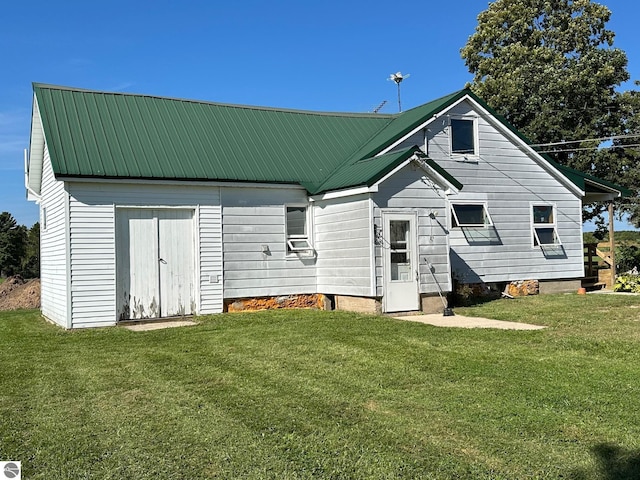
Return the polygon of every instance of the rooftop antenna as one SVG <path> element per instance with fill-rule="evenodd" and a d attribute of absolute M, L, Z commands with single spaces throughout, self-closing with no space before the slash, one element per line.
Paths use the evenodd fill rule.
<path fill-rule="evenodd" d="M 374 114 L 377 114 L 384 106 L 387 102 L 387 100 L 383 100 L 373 111 Z"/>
<path fill-rule="evenodd" d="M 398 72 L 391 74 L 388 80 L 394 81 L 397 85 L 398 97 L 398 107 L 400 113 L 402 111 L 401 106 L 401 104 L 400 85 L 402 81 L 410 76 L 410 74 L 403 75 L 399 70 Z"/>

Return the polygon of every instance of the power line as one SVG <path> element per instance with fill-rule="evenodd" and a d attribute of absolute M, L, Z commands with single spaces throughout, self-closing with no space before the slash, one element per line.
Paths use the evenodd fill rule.
<path fill-rule="evenodd" d="M 612 140 L 628 138 L 635 138 L 640 137 L 640 134 L 624 134 L 622 135 L 615 135 L 597 138 L 593 138 L 585 139 L 554 142 L 535 144 L 531 144 L 530 146 L 535 148 L 536 147 L 563 145 L 565 144 L 580 143 L 592 141 L 598 141 L 600 142 L 608 140 Z"/>
<path fill-rule="evenodd" d="M 576 148 L 553 150 L 548 150 L 538 151 L 538 153 L 561 153 L 583 151 L 592 150 L 596 149 L 600 150 L 600 149 L 623 148 L 621 149 L 627 148 L 631 148 L 640 147 L 640 143 L 635 144 L 623 145 L 614 145 L 603 147 L 588 147 Z"/>

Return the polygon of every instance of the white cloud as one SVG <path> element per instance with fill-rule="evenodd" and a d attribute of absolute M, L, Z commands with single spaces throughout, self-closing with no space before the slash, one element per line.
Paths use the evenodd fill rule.
<path fill-rule="evenodd" d="M 120 92 L 124 90 L 126 90 L 135 85 L 135 83 L 133 82 L 127 82 L 125 81 L 113 86 L 106 89 L 104 90 L 111 92 Z"/>

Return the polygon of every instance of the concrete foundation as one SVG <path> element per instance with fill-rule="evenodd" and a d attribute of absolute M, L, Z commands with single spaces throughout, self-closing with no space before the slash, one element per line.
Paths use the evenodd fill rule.
<path fill-rule="evenodd" d="M 343 310 L 361 313 L 381 314 L 382 310 L 382 305 L 379 298 L 343 296 L 337 295 L 335 297 L 335 310 Z"/>
<path fill-rule="evenodd" d="M 225 299 L 224 303 L 225 305 L 224 311 L 232 312 L 277 309 L 286 309 L 307 308 L 325 310 L 328 304 L 330 309 L 330 301 L 322 294 L 302 294 L 298 295 L 291 295 L 272 297 L 244 298 L 240 299 Z"/>
<path fill-rule="evenodd" d="M 581 286 L 581 279 L 567 279 L 565 280 L 559 280 L 539 281 L 539 293 L 542 294 L 565 293 L 576 293 Z"/>
<path fill-rule="evenodd" d="M 426 314 L 439 314 L 443 313 L 444 308 L 443 303 L 439 295 L 427 294 L 421 294 L 420 304 L 422 312 Z M 446 297 L 444 297 L 444 301 L 448 306 Z"/>

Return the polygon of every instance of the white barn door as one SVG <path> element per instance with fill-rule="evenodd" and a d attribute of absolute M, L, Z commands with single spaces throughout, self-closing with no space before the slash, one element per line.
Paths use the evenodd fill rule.
<path fill-rule="evenodd" d="M 419 309 L 417 249 L 416 245 L 417 241 L 416 218 L 414 214 L 387 213 L 383 213 L 384 230 L 383 267 L 384 271 L 383 304 L 384 312 L 414 311 Z"/>
<path fill-rule="evenodd" d="M 189 210 L 165 210 L 157 212 L 159 247 L 158 254 L 161 316 L 165 317 L 190 314 L 195 313 L 194 263 L 194 240 L 193 235 L 194 229 L 193 212 Z"/>
<path fill-rule="evenodd" d="M 195 313 L 194 234 L 193 210 L 159 210 L 127 208 L 117 210 L 116 250 L 117 262 L 117 311 L 119 320 L 167 317 Z"/>

